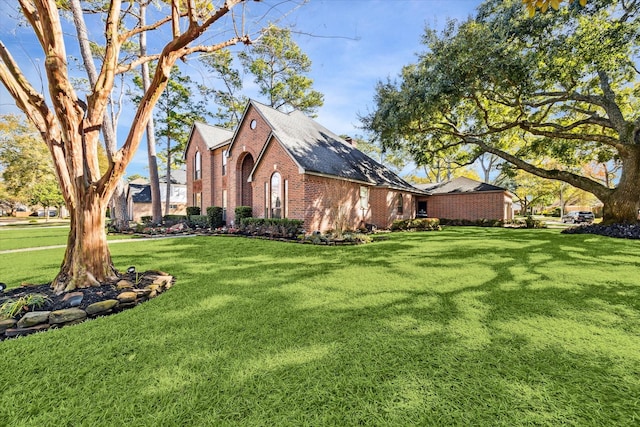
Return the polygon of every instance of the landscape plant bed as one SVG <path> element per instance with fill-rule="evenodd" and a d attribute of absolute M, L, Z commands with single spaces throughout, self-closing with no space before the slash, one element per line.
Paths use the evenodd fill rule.
<path fill-rule="evenodd" d="M 231 236 L 262 239 L 293 243 L 313 244 L 322 245 L 333 246 L 354 245 L 368 243 L 375 240 L 368 235 L 371 233 L 357 232 L 358 233 L 344 232 L 341 238 L 331 233 L 323 234 L 313 233 L 309 235 L 300 234 L 296 236 L 289 236 L 262 234 L 257 232 L 231 228 L 219 228 L 215 229 L 207 228 L 191 228 L 184 224 L 180 224 L 172 227 L 146 227 L 138 231 L 123 231 L 122 234 L 132 234 L 136 237 L 144 237 L 142 238 L 187 235 Z"/>
<path fill-rule="evenodd" d="M 640 239 L 640 224 L 611 224 L 607 225 L 599 224 L 590 224 L 588 225 L 581 225 L 568 228 L 561 232 L 565 234 L 593 234 L 616 238 L 633 239 Z"/>
<path fill-rule="evenodd" d="M 83 288 L 56 295 L 49 284 L 33 285 L 25 284 L 0 293 L 0 341 L 9 338 L 27 335 L 53 328 L 57 328 L 78 323 L 89 318 L 112 314 L 131 308 L 156 296 L 173 286 L 174 278 L 166 273 L 158 271 L 148 271 L 140 274 L 133 270 L 98 286 Z"/>

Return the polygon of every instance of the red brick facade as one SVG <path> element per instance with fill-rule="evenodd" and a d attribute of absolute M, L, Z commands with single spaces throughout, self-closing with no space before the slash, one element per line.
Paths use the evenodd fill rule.
<path fill-rule="evenodd" d="M 336 229 L 357 229 L 371 223 L 381 229 L 389 227 L 394 220 L 415 218 L 417 208 L 417 198 L 427 200 L 428 216 L 433 217 L 475 219 L 505 219 L 505 193 L 421 196 L 419 191 L 402 191 L 355 180 L 307 172 L 297 162 L 280 140 L 259 110 L 250 103 L 231 142 L 219 144 L 212 149 L 208 148 L 200 133 L 193 131 L 184 157 L 187 165 L 187 197 L 189 205 L 200 206 L 203 215 L 209 206 L 220 206 L 225 208 L 227 225 L 235 224 L 235 207 L 251 205 L 254 217 L 282 217 L 303 220 L 306 232 Z M 195 176 L 195 153 L 201 154 L 201 176 Z M 223 166 L 223 154 L 227 149 L 229 154 Z"/>
<path fill-rule="evenodd" d="M 452 194 L 432 195 L 427 197 L 427 215 L 430 217 L 454 219 L 476 220 L 483 219 L 494 219 L 509 220 L 513 219 L 512 208 L 512 200 L 505 191 L 498 191 L 494 192 L 483 192 Z"/>

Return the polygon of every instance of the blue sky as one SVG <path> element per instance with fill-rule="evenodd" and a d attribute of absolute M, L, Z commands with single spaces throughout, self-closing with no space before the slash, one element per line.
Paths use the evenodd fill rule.
<path fill-rule="evenodd" d="M 360 134 L 358 116 L 366 113 L 373 108 L 373 99 L 376 82 L 397 76 L 403 66 L 415 61 L 417 53 L 423 50 L 421 39 L 425 26 L 441 29 L 449 19 L 465 20 L 481 2 L 476 0 L 312 0 L 287 16 L 281 24 L 292 25 L 294 30 L 293 38 L 312 61 L 312 71 L 309 76 L 314 80 L 314 88 L 324 94 L 324 106 L 319 109 L 316 120 L 336 133 L 354 136 Z M 13 20 L 0 20 L 0 38 L 14 55 L 36 87 L 41 87 L 36 67 L 30 67 L 29 63 L 38 64 L 41 51 L 36 41 L 26 36 L 25 30 L 17 28 Z M 127 170 L 128 175 L 136 173 L 148 176 L 145 142 Z M 17 111 L 3 86 L 0 90 L 0 114 Z M 118 134 L 122 138 L 125 134 L 133 114 L 130 104 L 122 114 Z M 11 16 L 15 0 L 0 0 L 0 13 Z M 188 64 L 185 70 L 195 78 L 201 75 L 201 70 L 191 69 Z M 252 97 L 252 82 L 248 79 L 244 81 L 247 94 Z M 287 10 L 287 3 L 281 6 L 282 10 Z"/>

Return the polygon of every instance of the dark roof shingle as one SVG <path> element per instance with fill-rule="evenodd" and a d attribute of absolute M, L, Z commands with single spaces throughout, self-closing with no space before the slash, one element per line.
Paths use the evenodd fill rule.
<path fill-rule="evenodd" d="M 253 106 L 259 111 L 271 126 L 276 137 L 297 163 L 307 173 L 313 173 L 332 176 L 371 184 L 379 186 L 386 186 L 407 191 L 421 192 L 387 168 L 363 153 L 340 137 L 305 115 L 298 111 L 284 113 L 251 100 Z"/>
<path fill-rule="evenodd" d="M 444 194 L 461 193 L 507 191 L 506 189 L 493 185 L 464 177 L 459 177 L 452 180 L 435 184 L 428 184 L 416 185 L 420 188 L 428 193 L 433 195 L 438 194 Z"/>

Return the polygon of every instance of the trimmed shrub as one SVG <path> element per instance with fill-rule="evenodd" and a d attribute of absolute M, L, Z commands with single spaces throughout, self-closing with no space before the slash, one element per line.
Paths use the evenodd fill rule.
<path fill-rule="evenodd" d="M 394 220 L 391 226 L 391 231 L 400 231 L 407 230 L 409 220 Z"/>
<path fill-rule="evenodd" d="M 252 207 L 250 206 L 239 206 L 235 208 L 235 223 L 239 225 L 245 217 L 246 218 L 251 218 L 252 216 Z"/>
<path fill-rule="evenodd" d="M 504 227 L 504 221 L 495 219 L 480 219 L 476 220 L 458 219 L 440 219 L 440 225 L 457 226 L 468 226 L 491 227 Z"/>
<path fill-rule="evenodd" d="M 391 229 L 393 231 L 403 231 L 407 230 L 426 231 L 434 231 L 441 230 L 440 224 L 440 220 L 437 218 L 415 218 L 417 219 L 400 220 L 396 220 L 392 222 Z"/>
<path fill-rule="evenodd" d="M 243 233 L 251 235 L 275 237 L 288 238 L 296 238 L 300 233 L 304 232 L 303 227 L 303 221 L 293 219 L 257 218 L 249 217 L 242 220 L 239 226 L 239 231 Z"/>
<path fill-rule="evenodd" d="M 200 207 L 196 206 L 190 206 L 186 207 L 186 215 L 189 216 L 195 215 L 199 215 L 201 214 L 201 210 Z"/>
<path fill-rule="evenodd" d="M 206 212 L 207 210 L 207 215 L 206 215 L 209 219 L 209 225 L 212 229 L 219 228 L 225 225 L 223 218 L 223 208 L 218 206 L 210 206 L 212 207 L 207 207 Z"/>
<path fill-rule="evenodd" d="M 533 229 L 541 228 L 545 228 L 545 224 L 541 221 L 535 219 L 528 215 L 525 219 L 526 228 L 535 228 Z"/>
<path fill-rule="evenodd" d="M 163 221 L 164 225 L 169 227 L 176 224 L 183 222 L 186 222 L 187 218 L 185 215 L 166 215 L 163 217 Z"/>
<path fill-rule="evenodd" d="M 204 228 L 208 228 L 210 223 L 209 222 L 209 217 L 206 215 L 191 215 L 189 218 L 189 225 L 192 227 Z"/>
<path fill-rule="evenodd" d="M 142 216 L 141 218 L 141 222 L 146 225 L 151 224 L 153 219 L 152 216 Z"/>

